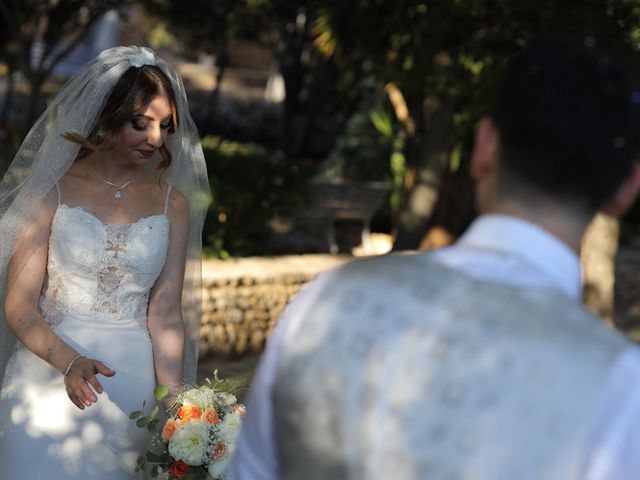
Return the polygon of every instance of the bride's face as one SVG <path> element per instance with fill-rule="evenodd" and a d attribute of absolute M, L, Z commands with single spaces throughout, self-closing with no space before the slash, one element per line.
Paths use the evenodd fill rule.
<path fill-rule="evenodd" d="M 117 156 L 132 166 L 140 166 L 146 164 L 152 156 L 165 142 L 172 123 L 172 110 L 168 99 L 164 96 L 156 96 L 149 104 L 144 111 L 136 112 L 132 118 L 124 124 L 119 133 L 115 149 Z"/>

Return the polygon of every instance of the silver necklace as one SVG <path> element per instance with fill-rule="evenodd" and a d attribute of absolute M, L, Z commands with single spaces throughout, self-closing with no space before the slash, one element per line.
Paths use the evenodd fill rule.
<path fill-rule="evenodd" d="M 114 196 L 117 201 L 122 197 L 122 192 L 137 176 L 140 170 L 137 170 L 133 176 L 127 181 L 123 184 L 119 185 L 104 178 L 98 174 L 88 161 L 87 164 L 92 173 L 97 179 L 110 186 L 116 189 Z"/>

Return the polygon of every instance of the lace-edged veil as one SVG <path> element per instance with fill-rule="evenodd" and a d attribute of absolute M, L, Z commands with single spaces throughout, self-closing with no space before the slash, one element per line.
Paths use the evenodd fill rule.
<path fill-rule="evenodd" d="M 195 382 L 198 350 L 201 297 L 201 231 L 210 194 L 204 158 L 196 127 L 190 115 L 183 82 L 175 69 L 157 56 L 152 50 L 142 47 L 115 47 L 104 51 L 65 84 L 30 130 L 0 184 L 0 302 L 0 384 L 4 376 L 7 362 L 16 344 L 16 339 L 7 326 L 4 310 L 4 304 L 7 288 L 7 270 L 21 232 L 33 221 L 45 196 L 75 161 L 80 146 L 64 139 L 61 134 L 75 131 L 86 138 L 92 130 L 114 85 L 131 66 L 157 65 L 171 81 L 177 104 L 179 130 L 168 136 L 165 144 L 172 156 L 171 166 L 162 174 L 162 180 L 175 186 L 187 197 L 190 209 L 190 228 L 183 298 L 183 316 L 187 334 L 184 365 L 185 381 Z M 147 168 L 154 173 L 161 158 L 157 152 Z"/>

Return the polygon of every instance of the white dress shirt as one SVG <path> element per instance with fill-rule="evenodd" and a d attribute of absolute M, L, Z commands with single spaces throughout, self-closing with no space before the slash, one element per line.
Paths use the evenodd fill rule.
<path fill-rule="evenodd" d="M 439 262 L 475 277 L 514 286 L 553 288 L 580 302 L 582 287 L 579 259 L 567 246 L 536 225 L 513 217 L 498 215 L 485 215 L 478 218 L 461 238 L 452 246 L 430 253 Z M 620 355 L 602 392 L 598 410 L 590 421 L 590 434 L 585 445 L 588 460 L 578 480 L 635 480 L 640 478 L 640 350 L 632 345 Z M 292 332 L 296 330 L 304 319 L 306 310 L 314 304 L 325 282 L 330 281 L 330 272 L 322 275 L 297 296 L 281 317 L 269 341 L 254 378 L 247 400 L 247 410 L 235 455 L 229 473 L 230 480 L 274 480 L 279 478 L 273 422 L 271 396 L 277 366 L 282 353 L 287 347 Z"/>

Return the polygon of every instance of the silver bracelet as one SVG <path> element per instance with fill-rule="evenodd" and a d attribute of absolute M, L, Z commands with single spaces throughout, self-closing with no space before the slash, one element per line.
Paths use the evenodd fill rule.
<path fill-rule="evenodd" d="M 83 355 L 77 355 L 76 357 L 71 360 L 65 372 L 64 373 L 63 377 L 66 377 L 72 367 L 75 362 L 81 358 L 87 358 Z"/>

